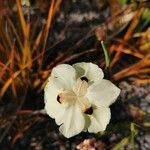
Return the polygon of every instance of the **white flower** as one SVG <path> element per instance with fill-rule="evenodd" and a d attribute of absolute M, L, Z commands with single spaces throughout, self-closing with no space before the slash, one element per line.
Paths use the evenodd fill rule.
<path fill-rule="evenodd" d="M 120 93 L 120 89 L 118 88 L 108 80 L 103 79 L 104 75 L 102 70 L 96 65 L 92 63 L 87 63 L 83 62 L 81 63 L 77 63 L 72 66 L 66 64 L 62 64 L 57 66 L 53 69 L 51 74 L 48 80 L 48 82 L 45 88 L 45 96 L 44 94 L 45 102 L 45 108 L 49 116 L 55 119 L 56 123 L 60 126 L 59 130 L 64 136 L 68 138 L 78 134 L 82 131 L 88 130 L 88 132 L 96 133 L 100 131 L 105 131 L 106 127 L 110 120 L 111 115 L 109 106 L 114 102 Z"/>
<path fill-rule="evenodd" d="M 30 7 L 30 1 L 28 0 L 21 0 L 21 4 L 22 6 L 26 6 Z"/>

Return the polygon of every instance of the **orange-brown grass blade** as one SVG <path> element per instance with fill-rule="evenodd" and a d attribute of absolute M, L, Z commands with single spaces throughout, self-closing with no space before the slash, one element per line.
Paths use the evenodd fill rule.
<path fill-rule="evenodd" d="M 150 83 L 150 79 L 138 79 L 136 80 L 132 83 L 139 84 L 149 84 Z"/>
<path fill-rule="evenodd" d="M 23 59 L 22 57 L 23 61 L 23 65 L 25 65 L 28 61 L 29 65 L 29 69 L 31 66 L 31 58 L 32 60 L 31 55 L 30 44 L 29 40 L 30 26 L 30 21 L 26 22 L 24 16 L 22 9 L 21 4 L 19 0 L 16 0 L 17 7 L 20 21 L 22 30 L 23 31 L 24 39 L 24 44 L 22 53 L 23 55 Z"/>
<path fill-rule="evenodd" d="M 15 72 L 14 71 L 13 77 L 11 77 L 8 79 L 0 90 L 0 97 L 2 97 L 5 93 L 13 81 L 14 79 L 15 81 L 15 77 L 16 78 L 23 72 L 21 71 L 25 71 L 23 70 L 29 67 L 28 66 L 31 64 L 27 63 L 26 64 L 26 65 L 20 67 L 20 70 L 19 70 Z M 38 58 L 39 59 L 42 55 L 43 54 L 39 54 L 39 55 L 32 59 L 32 64 L 35 60 L 36 62 Z M 6 65 L 0 62 L 1 67 L 2 66 L 4 66 Z M 9 70 L 8 68 L 7 70 Z M 10 64 L 10 61 L 9 62 Z"/>
<path fill-rule="evenodd" d="M 114 80 L 119 80 L 123 78 L 128 76 L 133 75 L 139 72 L 140 74 L 140 70 L 144 67 L 146 67 L 150 66 L 150 55 L 144 58 L 138 62 L 134 64 L 127 68 L 126 68 L 119 72 L 113 75 Z"/>
<path fill-rule="evenodd" d="M 15 136 L 12 141 L 13 146 L 23 135 L 26 130 L 28 130 L 28 128 L 32 125 L 25 125 L 22 127 L 21 128 L 17 134 Z"/>
<path fill-rule="evenodd" d="M 17 40 L 22 51 L 23 51 L 23 45 L 21 39 L 18 34 L 14 24 L 13 23 L 10 18 L 7 18 L 8 23 L 10 26 L 12 30 L 15 35 L 16 39 Z"/>
<path fill-rule="evenodd" d="M 42 55 L 40 63 L 39 67 L 40 65 L 40 70 L 42 66 L 44 53 L 45 49 L 48 36 L 50 27 L 51 27 L 52 20 L 54 12 L 54 4 L 55 0 L 52 0 L 51 3 L 49 10 L 48 17 L 45 29 L 44 34 L 45 36 L 43 37 L 45 37 L 43 42 Z"/>
<path fill-rule="evenodd" d="M 40 80 L 39 77 L 35 79 L 35 80 L 33 84 L 33 88 L 35 88 L 39 86 L 41 87 L 39 89 L 38 92 L 39 93 L 44 89 L 45 85 L 46 81 L 47 82 L 46 78 L 47 79 L 51 71 L 51 69 L 43 71 L 40 73 L 40 78 L 41 76 Z"/>
<path fill-rule="evenodd" d="M 1 67 L 0 77 L 1 81 L 3 77 L 6 72 L 6 71 L 11 72 L 11 69 L 8 67 L 10 63 L 10 61 L 8 61 L 5 65 L 4 63 L 0 61 L 0 69 Z"/>
<path fill-rule="evenodd" d="M 9 58 L 10 62 L 10 68 L 11 70 L 10 75 L 13 79 L 13 75 L 14 71 L 13 73 L 14 69 L 14 56 L 15 52 L 14 54 L 15 50 L 15 42 L 14 44 L 11 51 L 10 56 L 10 60 Z M 16 88 L 15 89 L 15 84 L 14 80 L 13 80 L 11 85 L 13 94 L 16 98 L 17 95 Z"/>
<path fill-rule="evenodd" d="M 0 52 L 1 52 L 5 53 L 5 49 L 1 43 L 0 44 Z"/>
<path fill-rule="evenodd" d="M 8 34 L 5 30 L 4 25 L 5 27 L 3 20 L 0 19 L 0 37 L 1 41 L 5 47 L 6 50 L 9 50 L 10 49 L 12 44 Z"/>
<path fill-rule="evenodd" d="M 59 8 L 62 1 L 63 0 L 57 0 L 54 7 L 54 14 L 57 12 Z"/>
<path fill-rule="evenodd" d="M 26 28 L 26 36 L 24 40 L 24 48 L 23 61 L 23 65 L 25 65 L 28 61 L 29 67 L 30 68 L 32 64 L 31 61 L 32 57 L 31 59 L 32 56 L 31 56 L 30 41 L 29 42 L 30 38 L 29 40 L 30 34 L 30 21 L 28 21 L 26 25 L 27 25 Z"/>
<path fill-rule="evenodd" d="M 139 21 L 139 19 L 141 16 L 144 10 L 144 8 L 140 8 L 142 9 L 139 9 L 139 11 L 137 11 L 128 29 L 123 39 L 125 40 L 123 41 L 126 41 L 130 39 L 134 31 L 134 30 L 136 27 Z M 114 58 L 112 59 L 110 67 L 112 67 L 120 58 L 120 56 L 121 52 L 119 52 L 123 50 L 123 47 L 121 43 L 118 47 L 119 51 L 115 54 Z"/>
<path fill-rule="evenodd" d="M 20 0 L 16 0 L 16 3 L 18 11 L 20 21 L 22 30 L 23 32 L 24 37 L 26 38 L 26 37 L 27 31 L 26 33 L 27 27 L 26 22 L 24 17 L 21 5 Z"/>
<path fill-rule="evenodd" d="M 136 50 L 128 48 L 127 49 L 124 45 L 122 49 L 118 49 L 118 46 L 114 44 L 110 47 L 110 50 L 111 52 L 114 51 L 122 53 L 129 54 L 141 59 L 145 57 L 145 56 Z"/>
<path fill-rule="evenodd" d="M 12 76 L 12 77 L 7 80 L 4 85 L 0 91 L 0 97 L 2 97 L 11 84 L 16 77 L 22 72 L 20 71 L 16 71 Z"/>
<path fill-rule="evenodd" d="M 41 30 L 38 35 L 35 41 L 32 52 L 36 51 L 38 48 L 40 44 L 42 36 L 43 30 Z"/>
<path fill-rule="evenodd" d="M 125 75 L 124 76 L 124 77 L 135 75 L 142 74 L 150 73 L 150 69 L 146 68 L 142 68 L 135 70 L 131 70 Z M 123 77 L 123 76 L 122 76 L 122 77 Z"/>

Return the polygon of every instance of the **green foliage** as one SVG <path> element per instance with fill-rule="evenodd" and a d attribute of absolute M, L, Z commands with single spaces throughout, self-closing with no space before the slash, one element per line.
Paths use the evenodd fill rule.
<path fill-rule="evenodd" d="M 105 62 L 106 68 L 108 68 L 110 64 L 110 60 L 108 52 L 102 40 L 101 42 L 102 47 L 104 54 L 105 58 Z"/>
<path fill-rule="evenodd" d="M 129 140 L 129 139 L 130 138 L 126 137 L 124 138 L 111 149 L 114 150 L 119 150 L 123 147 L 128 144 Z"/>
<path fill-rule="evenodd" d="M 143 19 L 145 19 L 150 22 L 150 9 L 149 8 L 145 8 L 144 12 L 142 16 Z"/>
<path fill-rule="evenodd" d="M 135 135 L 135 124 L 133 123 L 130 124 L 131 137 L 132 149 L 135 150 L 135 143 L 134 139 Z"/>
<path fill-rule="evenodd" d="M 127 3 L 127 0 L 118 0 L 121 5 L 123 5 Z"/>

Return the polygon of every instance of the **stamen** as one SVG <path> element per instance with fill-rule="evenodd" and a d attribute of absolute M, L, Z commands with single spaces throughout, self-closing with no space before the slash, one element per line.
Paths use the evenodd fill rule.
<path fill-rule="evenodd" d="M 83 82 L 84 81 L 88 82 L 88 78 L 84 76 L 80 78 Z"/>
<path fill-rule="evenodd" d="M 87 108 L 84 112 L 85 114 L 92 115 L 93 111 L 93 109 L 94 108 L 91 107 Z"/>

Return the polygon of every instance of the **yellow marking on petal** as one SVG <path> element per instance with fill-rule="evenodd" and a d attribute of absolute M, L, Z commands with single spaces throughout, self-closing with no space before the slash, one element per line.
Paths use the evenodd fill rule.
<path fill-rule="evenodd" d="M 70 91 L 66 91 L 68 90 L 64 91 L 58 94 L 57 99 L 57 100 L 60 104 L 65 103 L 72 103 L 77 99 L 75 93 Z"/>

